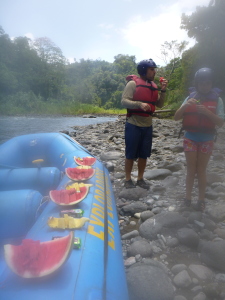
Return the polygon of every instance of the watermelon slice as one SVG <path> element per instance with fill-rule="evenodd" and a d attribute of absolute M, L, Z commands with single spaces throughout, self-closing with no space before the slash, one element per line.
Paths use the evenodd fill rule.
<path fill-rule="evenodd" d="M 74 188 L 72 188 L 68 190 L 54 190 L 50 191 L 49 195 L 52 201 L 59 205 L 66 206 L 74 205 L 80 202 L 86 197 L 89 190 L 89 187 L 85 186 L 81 186 L 78 191 Z"/>
<path fill-rule="evenodd" d="M 23 240 L 21 245 L 17 246 L 8 244 L 4 245 L 5 255 L 6 262 L 13 272 L 24 278 L 31 278 L 42 277 L 50 274 L 54 272 L 60 268 L 65 262 L 68 258 L 70 254 L 73 247 L 74 234 L 71 231 L 70 234 L 67 236 L 49 241 L 45 242 L 36 241 L 29 239 Z"/>
<path fill-rule="evenodd" d="M 92 157 L 84 157 L 82 158 L 78 157 L 74 157 L 75 162 L 79 165 L 82 165 L 91 166 L 96 162 L 96 158 Z"/>
<path fill-rule="evenodd" d="M 79 166 L 75 168 L 67 168 L 65 171 L 67 176 L 71 179 L 75 181 L 81 181 L 90 179 L 95 173 L 95 170 L 89 166 Z"/>

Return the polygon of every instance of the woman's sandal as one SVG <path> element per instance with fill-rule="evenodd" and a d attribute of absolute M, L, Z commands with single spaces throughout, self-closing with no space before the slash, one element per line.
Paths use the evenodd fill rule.
<path fill-rule="evenodd" d="M 184 201 L 185 206 L 190 207 L 191 205 L 191 200 L 185 198 Z"/>
<path fill-rule="evenodd" d="M 198 211 L 200 211 L 204 212 L 205 208 L 205 201 L 198 201 L 197 203 L 197 207 L 196 207 Z"/>

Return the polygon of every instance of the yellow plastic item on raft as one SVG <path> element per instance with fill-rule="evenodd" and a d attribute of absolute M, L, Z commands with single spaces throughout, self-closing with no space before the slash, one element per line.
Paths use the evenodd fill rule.
<path fill-rule="evenodd" d="M 79 218 L 74 218 L 66 214 L 65 213 L 63 218 L 59 218 L 51 217 L 48 219 L 48 225 L 52 228 L 69 229 L 77 229 L 82 227 L 85 223 L 89 221 L 89 219 L 85 217 Z"/>

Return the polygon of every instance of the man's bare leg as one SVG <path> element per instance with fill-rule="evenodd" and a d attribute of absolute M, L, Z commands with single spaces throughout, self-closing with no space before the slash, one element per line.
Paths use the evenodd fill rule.
<path fill-rule="evenodd" d="M 125 162 L 125 171 L 126 181 L 131 180 L 131 174 L 133 166 L 134 160 L 132 159 L 127 159 L 126 157 Z"/>
<path fill-rule="evenodd" d="M 137 180 L 143 179 L 144 172 L 146 167 L 147 159 L 139 158 L 138 161 L 138 176 Z"/>

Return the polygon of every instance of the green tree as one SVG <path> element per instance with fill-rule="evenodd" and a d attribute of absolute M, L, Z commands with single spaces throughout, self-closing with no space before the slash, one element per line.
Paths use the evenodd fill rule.
<path fill-rule="evenodd" d="M 197 43 L 197 47 L 194 48 L 197 52 L 197 55 L 195 55 L 195 60 L 192 67 L 195 71 L 199 68 L 204 67 L 208 67 L 212 68 L 215 72 L 215 82 L 218 86 L 223 87 L 225 80 L 225 75 L 224 71 L 225 67 L 224 53 L 225 45 L 225 37 L 224 33 L 225 23 L 225 1 L 215 0 L 211 0 L 208 6 L 197 7 L 195 12 L 190 15 L 182 14 L 182 20 L 181 27 L 187 31 L 189 37 L 191 37 L 195 39 Z"/>

